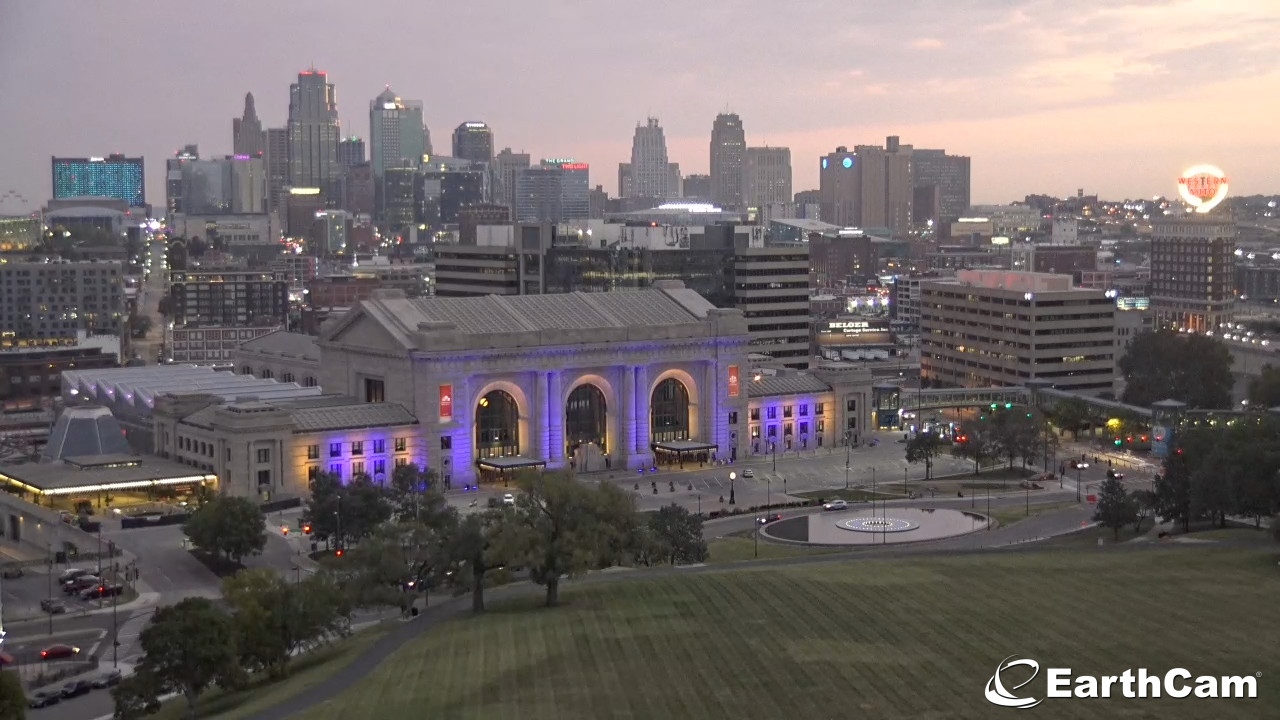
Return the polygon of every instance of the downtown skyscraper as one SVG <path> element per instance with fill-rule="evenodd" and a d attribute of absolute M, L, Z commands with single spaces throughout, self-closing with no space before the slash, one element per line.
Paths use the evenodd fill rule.
<path fill-rule="evenodd" d="M 658 119 L 651 116 L 644 125 L 637 124 L 633 140 L 631 159 L 629 166 L 629 187 L 626 191 L 626 196 L 661 201 L 666 199 L 672 195 L 674 189 L 670 187 L 672 181 L 664 133 Z"/>
<path fill-rule="evenodd" d="M 233 153 L 240 156 L 259 157 L 265 155 L 267 142 L 266 134 L 256 113 L 254 98 L 250 91 L 245 97 L 243 114 L 241 118 L 233 118 Z"/>
<path fill-rule="evenodd" d="M 407 166 L 417 168 L 427 150 L 423 119 L 423 105 L 421 101 L 402 100 L 389 86 L 370 103 L 370 154 L 375 181 L 384 175 L 386 168 Z"/>
<path fill-rule="evenodd" d="M 337 154 L 341 132 L 336 105 L 336 93 L 325 72 L 311 69 L 299 73 L 297 83 L 291 85 L 288 126 L 289 168 L 289 184 L 296 188 L 320 188 L 323 193 L 331 192 L 341 175 Z"/>
<path fill-rule="evenodd" d="M 740 118 L 736 113 L 720 113 L 714 120 L 710 145 L 711 201 L 727 209 L 738 209 L 744 205 L 743 189 L 743 176 L 746 147 L 744 127 Z"/>
<path fill-rule="evenodd" d="M 491 163 L 494 158 L 494 144 L 492 131 L 484 122 L 474 121 L 469 121 L 461 124 L 453 131 L 452 140 L 452 151 L 453 157 L 477 163 Z"/>

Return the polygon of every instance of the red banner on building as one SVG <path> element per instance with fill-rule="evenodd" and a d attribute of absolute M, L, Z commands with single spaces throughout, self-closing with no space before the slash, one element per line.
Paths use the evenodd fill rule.
<path fill-rule="evenodd" d="M 453 393 L 451 384 L 441 384 L 439 388 L 440 417 L 443 419 L 451 419 L 453 411 Z"/>
<path fill-rule="evenodd" d="M 728 388 L 730 397 L 738 397 L 740 392 L 739 366 L 731 364 L 728 368 Z"/>

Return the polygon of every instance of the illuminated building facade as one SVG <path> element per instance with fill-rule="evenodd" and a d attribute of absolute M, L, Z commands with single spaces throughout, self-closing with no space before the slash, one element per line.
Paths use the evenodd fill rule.
<path fill-rule="evenodd" d="M 89 334 L 121 335 L 126 326 L 122 263 L 116 262 L 89 261 L 62 261 L 58 262 L 11 262 L 0 264 L 0 336 L 5 338 L 26 339 L 74 338 L 80 330 Z"/>
<path fill-rule="evenodd" d="M 53 199 L 63 199 L 81 197 L 106 197 L 121 200 L 134 207 L 146 207 L 144 161 L 142 157 L 128 158 L 121 154 L 113 154 L 106 157 L 76 158 L 52 158 Z"/>
<path fill-rule="evenodd" d="M 719 310 L 680 283 L 671 281 L 643 291 L 522 297 L 428 298 L 409 300 L 396 291 L 382 291 L 324 329 L 319 341 L 323 388 L 374 402 L 393 390 L 419 421 L 429 467 L 454 484 L 501 478 L 522 467 L 574 467 L 581 471 L 646 468 L 657 462 L 736 456 L 744 448 L 747 394 L 741 385 L 747 374 L 748 335 L 740 310 Z"/>
<path fill-rule="evenodd" d="M 872 379 L 870 371 L 859 369 L 797 371 L 756 369 L 744 380 L 749 398 L 747 419 L 748 441 L 745 451 L 751 454 L 785 453 L 857 442 L 870 426 Z"/>
<path fill-rule="evenodd" d="M 461 124 L 454 130 L 452 137 L 452 153 L 453 157 L 477 163 L 488 163 L 494 160 L 494 146 L 492 130 L 485 123 L 476 121 L 469 121 Z"/>
<path fill-rule="evenodd" d="M 1232 322 L 1234 315 L 1235 256 L 1237 229 L 1234 222 L 1219 217 L 1187 216 L 1153 223 L 1151 238 L 1151 307 L 1156 327 L 1202 332 L 1218 330 L 1220 324 Z"/>
<path fill-rule="evenodd" d="M 570 159 L 544 159 L 540 165 L 518 171 L 516 175 L 515 210 L 516 222 L 559 222 L 588 219 L 590 214 L 589 187 L 589 165 Z"/>

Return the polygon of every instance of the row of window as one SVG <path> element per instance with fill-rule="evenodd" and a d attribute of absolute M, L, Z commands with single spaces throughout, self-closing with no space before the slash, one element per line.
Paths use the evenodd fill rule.
<path fill-rule="evenodd" d="M 751 439 L 756 440 L 761 438 L 761 426 L 753 423 L 750 427 L 750 435 Z M 788 422 L 782 424 L 782 435 L 788 438 L 793 435 L 793 423 Z M 767 437 L 772 438 L 777 437 L 778 433 L 778 425 L 774 424 L 767 425 Z M 800 436 L 804 437 L 808 436 L 810 423 L 806 422 L 798 423 Z M 825 432 L 825 419 L 817 419 L 815 422 L 815 432 L 820 433 Z M 855 427 L 852 423 L 849 427 Z"/>
<path fill-rule="evenodd" d="M 767 419 L 772 420 L 777 419 L 778 406 L 768 406 L 766 410 Z M 805 403 L 798 404 L 798 417 L 807 417 L 809 413 L 809 405 Z M 782 408 L 784 418 L 792 418 L 795 406 L 790 405 L 784 405 Z M 825 403 L 814 403 L 814 415 L 823 415 L 825 410 Z M 750 411 L 750 421 L 760 421 L 760 408 L 752 408 Z M 731 424 L 736 424 L 736 413 L 731 413 Z"/>
<path fill-rule="evenodd" d="M 380 476 L 385 475 L 386 467 L 384 459 L 374 459 L 369 467 L 371 470 L 370 475 L 376 479 Z M 362 461 L 352 461 L 351 466 L 351 477 L 366 474 L 366 463 Z M 344 463 L 331 463 L 327 471 L 339 478 L 344 477 Z M 307 478 L 309 483 L 314 481 L 320 470 L 320 466 L 312 464 L 307 466 Z M 396 457 L 394 461 L 394 468 L 400 468 L 409 464 L 409 459 L 405 457 Z"/>
<path fill-rule="evenodd" d="M 328 458 L 338 458 L 343 456 L 344 442 L 333 442 L 329 444 L 328 453 Z M 349 455 L 353 457 L 363 456 L 365 452 L 365 441 L 353 441 L 349 443 L 350 447 Z M 376 439 L 371 441 L 371 454 L 380 454 L 385 453 L 385 439 Z M 398 453 L 407 452 L 407 437 L 396 437 L 394 441 L 394 452 Z M 313 444 L 307 446 L 307 459 L 314 460 L 320 458 L 320 444 Z"/>

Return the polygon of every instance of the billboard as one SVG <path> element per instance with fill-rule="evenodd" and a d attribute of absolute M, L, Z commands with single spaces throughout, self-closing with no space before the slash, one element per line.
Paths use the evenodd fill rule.
<path fill-rule="evenodd" d="M 443 419 L 451 419 L 453 412 L 453 393 L 451 384 L 441 384 L 439 388 L 440 417 Z"/>
<path fill-rule="evenodd" d="M 1179 196 L 1198 213 L 1208 213 L 1225 199 L 1228 189 L 1228 181 L 1223 170 L 1211 165 L 1203 164 L 1188 168 L 1178 179 Z"/>
<path fill-rule="evenodd" d="M 859 318 L 857 319 L 842 319 L 819 322 L 816 331 L 816 341 L 819 346 L 835 347 L 864 346 L 893 346 L 891 331 L 891 320 L 887 318 Z"/>
<path fill-rule="evenodd" d="M 730 397 L 738 397 L 740 392 L 740 384 L 739 367 L 736 365 L 730 365 L 728 368 L 728 388 Z"/>

